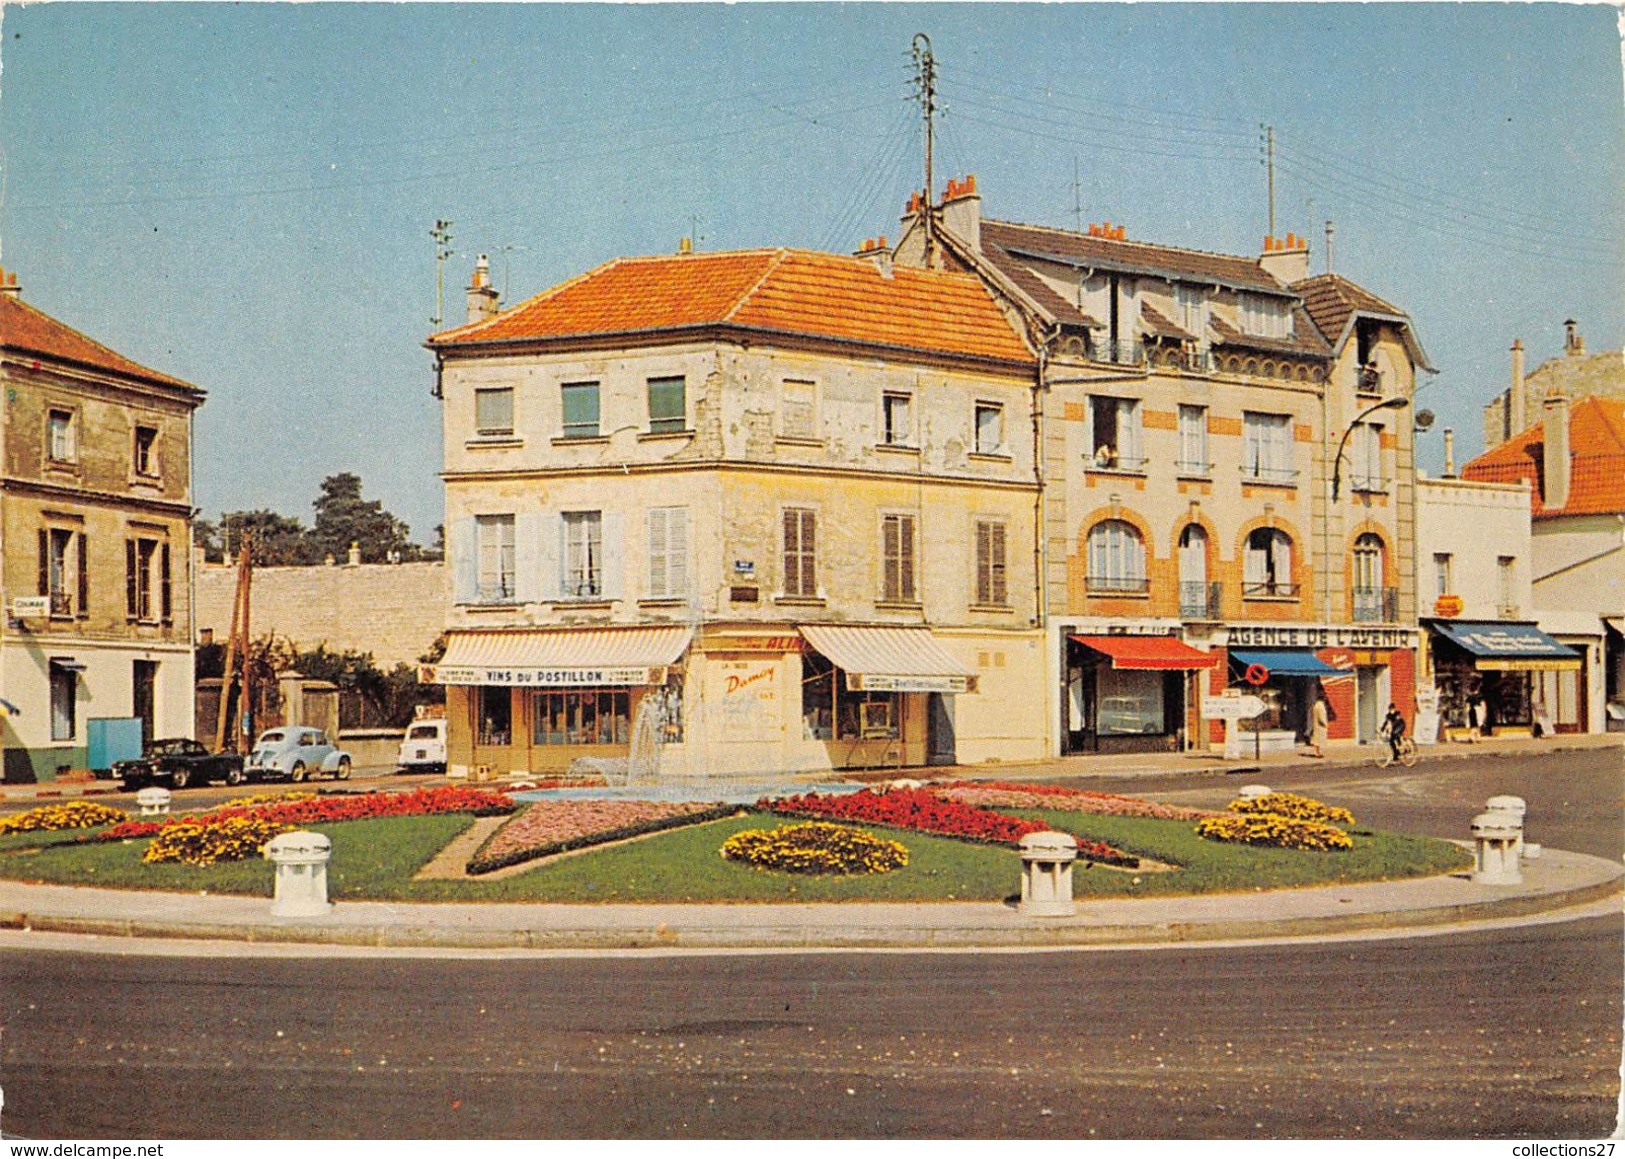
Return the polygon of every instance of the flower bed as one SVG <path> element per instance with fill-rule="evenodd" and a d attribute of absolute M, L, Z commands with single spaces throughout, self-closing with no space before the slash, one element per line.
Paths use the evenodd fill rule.
<path fill-rule="evenodd" d="M 245 809 L 224 805 L 200 814 L 174 815 L 150 821 L 128 820 L 102 833 L 97 840 L 118 840 L 155 836 L 171 826 L 198 823 L 206 817 L 210 822 L 239 817 L 288 826 L 340 822 L 385 817 L 469 812 L 479 816 L 512 813 L 518 806 L 503 793 L 460 787 L 442 787 L 402 793 L 374 793 L 313 797 L 301 793 L 296 800 L 258 805 Z"/>
<path fill-rule="evenodd" d="M 876 792 L 867 788 L 848 795 L 804 794 L 758 802 L 758 808 L 783 815 L 872 823 L 986 843 L 1015 844 L 1024 835 L 1045 830 L 1044 824 L 1010 817 L 991 811 L 945 799 L 924 788 Z"/>
<path fill-rule="evenodd" d="M 253 816 L 218 816 L 204 814 L 194 818 L 184 818 L 166 827 L 154 837 L 142 857 L 146 863 L 179 862 L 194 866 L 208 866 L 220 861 L 245 859 L 259 854 L 266 843 L 279 834 L 294 829 L 293 825 Z"/>
<path fill-rule="evenodd" d="M 1309 797 L 1283 792 L 1274 792 L 1257 797 L 1232 801 L 1228 806 L 1229 812 L 1248 815 L 1267 814 L 1320 824 L 1346 827 L 1354 824 L 1354 815 L 1345 808 L 1328 805 Z"/>
<path fill-rule="evenodd" d="M 802 874 L 850 875 L 888 873 L 908 864 L 908 850 L 901 843 L 881 838 L 865 831 L 825 822 L 813 821 L 784 825 L 771 830 L 747 829 L 734 834 L 723 843 L 719 851 L 723 859 L 743 861 L 756 868 Z"/>
<path fill-rule="evenodd" d="M 711 803 L 620 800 L 535 801 L 493 834 L 472 856 L 466 866 L 469 875 L 478 875 L 570 850 L 730 816 L 740 811 L 738 806 Z"/>
<path fill-rule="evenodd" d="M 93 827 L 118 823 L 128 819 L 128 814 L 122 810 L 96 802 L 72 801 L 42 806 L 20 813 L 0 818 L 0 835 L 36 831 L 55 831 Z"/>
<path fill-rule="evenodd" d="M 1348 834 L 1334 825 L 1266 813 L 1233 813 L 1212 817 L 1197 823 L 1196 830 L 1198 836 L 1212 840 L 1308 851 L 1339 851 L 1353 849 L 1353 843 Z"/>
<path fill-rule="evenodd" d="M 1218 815 L 1215 811 L 1171 806 L 1134 797 L 1078 790 L 1057 786 L 1023 784 L 1014 782 L 967 782 L 935 786 L 932 791 L 948 799 L 982 807 L 1072 810 L 1100 815 L 1177 820 L 1197 820 Z"/>

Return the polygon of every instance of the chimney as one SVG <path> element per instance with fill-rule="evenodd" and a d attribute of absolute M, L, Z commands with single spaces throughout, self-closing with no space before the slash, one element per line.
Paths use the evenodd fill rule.
<path fill-rule="evenodd" d="M 1310 272 L 1309 249 L 1307 239 L 1289 232 L 1284 239 L 1265 237 L 1263 251 L 1258 264 L 1269 274 L 1289 286 L 1308 277 Z"/>
<path fill-rule="evenodd" d="M 893 255 L 885 235 L 881 235 L 875 238 L 867 238 L 853 255 L 867 260 L 874 264 L 884 277 L 889 278 L 893 276 Z"/>
<path fill-rule="evenodd" d="M 1583 337 L 1578 331 L 1576 320 L 1570 319 L 1564 322 L 1566 335 L 1565 340 L 1565 356 L 1578 357 L 1585 355 L 1585 345 Z"/>
<path fill-rule="evenodd" d="M 15 299 L 20 299 L 20 289 L 16 273 L 12 271 L 7 271 L 0 267 L 0 294 Z"/>
<path fill-rule="evenodd" d="M 685 236 L 680 239 L 677 253 L 681 256 L 691 256 L 693 253 L 693 241 L 691 237 Z"/>
<path fill-rule="evenodd" d="M 1448 427 L 1443 429 L 1444 461 L 1444 475 L 1447 479 L 1456 477 L 1454 449 L 1454 436 L 1453 429 Z"/>
<path fill-rule="evenodd" d="M 1511 349 L 1511 383 L 1508 398 L 1507 421 L 1505 438 L 1510 439 L 1527 428 L 1527 400 L 1525 382 L 1525 355 L 1521 339 L 1515 339 Z"/>
<path fill-rule="evenodd" d="M 943 226 L 976 252 L 980 253 L 980 212 L 981 200 L 976 188 L 975 174 L 969 174 L 962 180 L 950 180 L 946 189 L 941 209 Z"/>
<path fill-rule="evenodd" d="M 467 288 L 467 323 L 474 323 L 493 317 L 499 310 L 499 294 L 490 283 L 489 259 L 486 255 L 480 254 L 475 264 L 470 284 Z"/>
<path fill-rule="evenodd" d="M 355 567 L 361 565 L 361 553 L 358 541 L 352 541 L 349 546 L 347 557 L 347 566 Z"/>
<path fill-rule="evenodd" d="M 1557 510 L 1566 506 L 1569 498 L 1571 463 L 1569 419 L 1569 399 L 1561 393 L 1548 394 L 1543 403 L 1543 417 L 1542 506 L 1548 510 Z"/>

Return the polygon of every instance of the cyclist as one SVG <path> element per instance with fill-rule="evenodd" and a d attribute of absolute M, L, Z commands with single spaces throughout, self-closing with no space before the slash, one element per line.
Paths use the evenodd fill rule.
<path fill-rule="evenodd" d="M 1381 727 L 1381 733 L 1388 741 L 1391 751 L 1391 760 L 1398 761 L 1401 757 L 1401 747 L 1407 728 L 1406 721 L 1395 704 L 1391 702 Z"/>

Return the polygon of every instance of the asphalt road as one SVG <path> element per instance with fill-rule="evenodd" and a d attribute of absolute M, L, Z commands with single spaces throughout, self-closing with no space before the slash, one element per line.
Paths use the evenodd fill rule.
<path fill-rule="evenodd" d="M 1613 1132 L 1619 1091 L 1625 925 L 1618 916 L 1564 924 L 1371 942 L 1093 953 L 704 956 L 497 960 L 193 959 L 19 951 L 0 960 L 0 1068 L 7 1134 L 40 1138 L 1021 1137 L 1074 1138 L 1586 1138 Z M 1617 856 L 1621 840 L 1619 760 L 1611 754 L 1563 754 L 1517 764 L 1466 761 L 1362 779 L 1327 770 L 1276 779 L 1353 806 L 1364 822 L 1419 831 L 1457 831 L 1490 793 L 1517 791 L 1531 802 L 1531 837 L 1555 846 Z M 1181 795 L 1227 794 L 1231 784 L 1168 786 Z"/>

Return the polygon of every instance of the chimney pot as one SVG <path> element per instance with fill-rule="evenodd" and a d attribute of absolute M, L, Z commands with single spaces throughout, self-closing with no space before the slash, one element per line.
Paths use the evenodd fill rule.
<path fill-rule="evenodd" d="M 1569 419 L 1569 400 L 1565 395 L 1553 393 L 1543 400 L 1542 433 L 1542 506 L 1548 510 L 1560 510 L 1568 504 L 1571 476 L 1571 457 Z"/>

